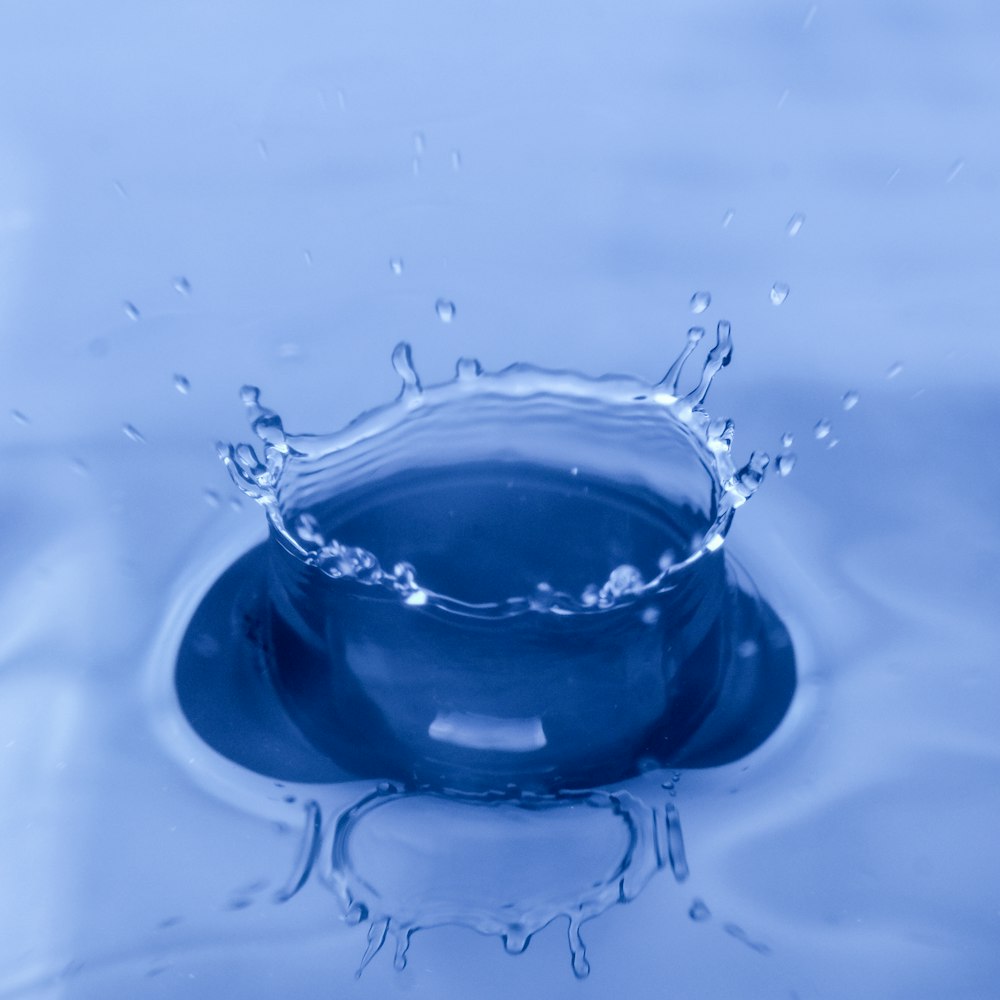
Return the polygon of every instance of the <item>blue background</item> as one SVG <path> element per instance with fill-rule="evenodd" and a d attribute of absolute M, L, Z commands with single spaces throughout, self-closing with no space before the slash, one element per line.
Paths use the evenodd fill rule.
<path fill-rule="evenodd" d="M 0 7 L 0 512 L 5 524 L 0 630 L 0 996 L 716 997 L 995 997 L 1000 869 L 993 833 L 1000 804 L 996 470 L 992 437 L 998 414 L 1000 259 L 1000 12 L 990 3 L 175 3 L 37 3 Z M 184 732 L 167 695 L 171 643 L 208 582 L 264 532 L 261 513 L 236 497 L 214 455 L 213 441 L 245 436 L 236 388 L 253 380 L 294 430 L 329 429 L 397 391 L 387 356 L 397 339 L 411 339 L 425 381 L 446 378 L 457 355 L 656 377 L 677 351 L 697 289 L 713 293 L 704 321 L 732 320 L 737 351 L 711 402 L 738 422 L 737 450 L 778 449 L 781 432 L 794 431 L 798 465 L 740 512 L 731 545 L 792 630 L 802 670 L 795 705 L 774 739 L 740 764 L 683 776 L 677 798 L 693 875 L 683 887 L 665 878 L 585 927 L 594 972 L 582 983 L 571 977 L 561 928 L 548 927 L 519 959 L 464 928 L 418 934 L 405 974 L 377 962 L 355 982 L 364 932 L 342 926 L 332 896 L 314 886 L 286 906 L 226 907 L 237 888 L 285 879 L 304 820 L 275 790 L 256 790 Z M 721 930 L 728 921 L 770 947 L 764 956 Z M 686 915 L 694 894 L 708 902 L 714 919 L 697 925 Z M 836 449 L 810 433 L 819 418 L 832 419 Z M 455 321 L 443 325 L 433 307 L 440 296 L 456 303 Z M 775 281 L 792 289 L 777 308 L 768 295 Z M 861 394 L 849 414 L 838 402 L 848 388 Z M 795 237 L 785 230 L 794 212 L 807 217 Z"/>

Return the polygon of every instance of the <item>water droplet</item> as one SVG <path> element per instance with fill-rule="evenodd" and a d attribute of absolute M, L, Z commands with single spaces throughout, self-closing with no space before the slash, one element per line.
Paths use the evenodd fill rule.
<path fill-rule="evenodd" d="M 456 172 L 461 169 L 462 159 L 460 151 L 456 149 L 451 151 L 451 162 L 452 170 Z"/>
<path fill-rule="evenodd" d="M 819 9 L 819 4 L 813 4 L 809 9 L 804 19 L 802 26 L 802 31 L 808 30 Z"/>
<path fill-rule="evenodd" d="M 126 437 L 137 443 L 145 443 L 146 439 L 138 429 L 132 424 L 127 423 L 122 426 L 122 430 Z"/>
<path fill-rule="evenodd" d="M 668 803 L 665 807 L 666 836 L 669 862 L 676 881 L 681 883 L 689 877 L 689 868 L 686 856 L 678 809 L 673 803 Z"/>
<path fill-rule="evenodd" d="M 901 362 L 896 362 L 887 369 L 886 374 L 886 378 L 891 380 L 899 376 L 903 370 L 903 366 Z"/>
<path fill-rule="evenodd" d="M 140 317 L 140 312 L 136 305 L 130 301 L 123 302 L 123 308 L 127 317 L 133 321 L 138 321 Z"/>
<path fill-rule="evenodd" d="M 176 276 L 173 281 L 173 287 L 177 293 L 187 296 L 191 293 L 191 285 L 188 279 L 184 276 Z"/>
<path fill-rule="evenodd" d="M 411 346 L 406 342 L 400 342 L 394 348 L 391 359 L 393 367 L 403 382 L 402 391 L 404 395 L 415 393 L 419 394 L 422 390 L 420 379 L 413 363 Z"/>
<path fill-rule="evenodd" d="M 791 473 L 794 468 L 797 458 L 795 454 L 790 452 L 786 452 L 778 455 L 776 462 L 776 466 L 780 476 L 786 477 Z"/>
<path fill-rule="evenodd" d="M 831 450 L 839 445 L 839 438 L 830 438 L 829 443 L 828 441 L 827 448 Z"/>
<path fill-rule="evenodd" d="M 952 164 L 946 179 L 946 183 L 950 183 L 954 181 L 962 170 L 964 169 L 965 161 L 961 159 L 959 159 Z"/>
<path fill-rule="evenodd" d="M 599 597 L 601 602 L 612 603 L 622 596 L 638 593 L 642 589 L 644 582 L 641 572 L 637 567 L 628 564 L 624 564 L 613 569 L 607 581 L 601 589 Z"/>
<path fill-rule="evenodd" d="M 346 99 L 344 91 L 339 88 L 336 92 L 336 98 L 339 110 L 344 112 L 346 109 Z"/>
<path fill-rule="evenodd" d="M 786 226 L 786 233 L 790 238 L 796 236 L 801 229 L 806 217 L 803 213 L 795 213 L 790 218 Z"/>
<path fill-rule="evenodd" d="M 848 390 L 842 397 L 842 406 L 845 411 L 848 411 L 854 408 L 857 404 L 859 400 L 859 393 L 854 390 Z"/>
<path fill-rule="evenodd" d="M 693 314 L 700 314 L 705 312 L 711 303 L 711 293 L 707 291 L 698 291 L 693 294 L 690 301 L 690 307 Z"/>
<path fill-rule="evenodd" d="M 456 313 L 456 308 L 453 302 L 440 297 L 435 304 L 435 310 L 439 319 L 445 323 L 449 323 L 453 321 Z"/>
<path fill-rule="evenodd" d="M 733 219 L 735 214 L 734 210 L 730 209 L 724 213 L 722 220 L 722 228 L 728 228 Z"/>
<path fill-rule="evenodd" d="M 463 357 L 458 359 L 456 366 L 456 377 L 461 380 L 472 380 L 482 375 L 483 371 L 482 367 L 478 360 L 474 358 L 467 358 Z"/>
<path fill-rule="evenodd" d="M 828 419 L 824 418 L 818 421 L 814 427 L 814 435 L 817 440 L 822 440 L 826 438 L 830 435 L 832 428 L 831 422 Z"/>
<path fill-rule="evenodd" d="M 770 300 L 776 306 L 780 306 L 786 299 L 790 290 L 788 285 L 783 282 L 775 282 L 770 291 Z"/>
<path fill-rule="evenodd" d="M 404 260 L 400 257 L 394 257 L 390 259 L 389 264 L 391 271 L 397 277 L 402 275 L 404 268 Z"/>
<path fill-rule="evenodd" d="M 306 265 L 307 266 L 311 267 L 314 260 L 312 252 L 307 249 L 303 251 L 303 259 Z"/>
<path fill-rule="evenodd" d="M 214 490 L 210 489 L 206 489 L 203 494 L 203 498 L 208 505 L 213 508 L 218 508 L 220 504 L 220 495 Z"/>
<path fill-rule="evenodd" d="M 790 91 L 787 87 L 782 93 L 779 98 L 776 104 L 776 109 L 779 110 L 784 106 L 788 99 L 790 95 Z"/>
<path fill-rule="evenodd" d="M 266 143 L 263 139 L 259 139 L 256 144 L 258 152 L 262 159 L 267 159 L 268 155 L 268 148 Z"/>
<path fill-rule="evenodd" d="M 762 955 L 770 954 L 771 948 L 765 944 L 752 940 L 745 930 L 738 925 L 731 923 L 726 923 L 724 927 L 725 932 L 752 949 Z"/>
<path fill-rule="evenodd" d="M 413 136 L 413 142 L 414 152 L 417 157 L 422 156 L 426 147 L 426 138 L 424 133 L 417 131 Z"/>
<path fill-rule="evenodd" d="M 70 467 L 74 473 L 81 476 L 85 476 L 89 475 L 90 470 L 88 465 L 81 459 L 77 457 L 72 457 L 70 460 Z"/>
<path fill-rule="evenodd" d="M 787 431 L 782 435 L 781 442 L 783 447 L 788 448 L 792 446 L 794 442 L 794 437 L 792 433 Z"/>
<path fill-rule="evenodd" d="M 16 409 L 12 409 L 9 414 L 15 422 L 22 425 L 26 425 L 31 422 L 29 417 L 21 411 Z"/>
<path fill-rule="evenodd" d="M 642 612 L 640 617 L 644 624 L 652 626 L 658 622 L 661 616 L 661 613 L 659 609 L 651 606 L 644 609 Z"/>
<path fill-rule="evenodd" d="M 113 184 L 115 190 L 118 195 L 123 198 L 127 198 L 128 196 L 127 190 L 121 182 L 116 179 Z"/>
<path fill-rule="evenodd" d="M 697 922 L 703 922 L 711 918 L 711 913 L 707 905 L 699 898 L 695 898 L 692 903 L 689 909 L 688 914 L 691 919 Z"/>
<path fill-rule="evenodd" d="M 173 378 L 173 383 L 176 390 L 183 395 L 187 395 L 190 390 L 190 382 L 188 378 L 181 374 L 175 374 Z"/>

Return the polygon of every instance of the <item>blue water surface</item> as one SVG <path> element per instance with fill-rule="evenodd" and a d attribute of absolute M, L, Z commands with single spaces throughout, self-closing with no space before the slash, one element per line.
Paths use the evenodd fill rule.
<path fill-rule="evenodd" d="M 492 998 L 993 998 L 998 991 L 1000 769 L 996 469 L 990 436 L 999 414 L 1000 13 L 988 2 L 532 3 L 73 4 L 43 0 L 0 10 L 0 507 L 6 527 L 0 598 L 0 996 L 60 998 L 357 997 Z M 372 792 L 372 782 L 286 783 L 245 770 L 211 750 L 187 727 L 173 697 L 172 664 L 186 624 L 219 574 L 266 535 L 261 511 L 232 489 L 213 444 L 246 437 L 237 388 L 253 381 L 296 430 L 333 429 L 399 389 L 387 357 L 398 339 L 412 340 L 425 377 L 447 378 L 460 354 L 496 369 L 513 361 L 659 378 L 691 324 L 732 320 L 737 354 L 713 391 L 712 409 L 737 419 L 736 450 L 794 451 L 797 461 L 741 510 L 727 543 L 791 632 L 799 669 L 794 702 L 774 737 L 740 761 L 681 774 L 655 769 L 614 786 L 683 825 L 685 877 L 664 863 L 630 899 L 583 924 L 590 975 L 574 975 L 561 917 L 510 956 L 495 936 L 450 923 L 414 934 L 403 972 L 385 949 L 355 978 L 369 938 L 318 876 L 298 888 L 317 808 L 326 820 Z M 594 822 L 561 854 L 556 832 L 530 860 L 513 833 L 494 838 L 493 870 L 527 893 L 550 869 L 561 901 L 619 850 L 621 829 Z M 392 831 L 427 831 L 412 818 L 379 827 L 373 865 L 394 878 Z M 442 841 L 413 837 L 414 858 Z M 695 315 L 691 297 L 706 290 L 712 302 Z"/>

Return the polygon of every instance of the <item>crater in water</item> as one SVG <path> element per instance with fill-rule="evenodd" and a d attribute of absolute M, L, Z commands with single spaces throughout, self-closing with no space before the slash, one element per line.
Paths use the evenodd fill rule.
<path fill-rule="evenodd" d="M 692 388 L 681 391 L 684 366 L 704 334 L 696 327 L 664 379 L 654 384 L 623 376 L 593 377 L 516 365 L 494 374 L 462 359 L 453 380 L 424 389 L 404 344 L 392 355 L 403 384 L 398 400 L 364 414 L 335 435 L 290 434 L 252 386 L 242 393 L 258 443 L 219 447 L 237 485 L 267 510 L 270 538 L 229 567 L 202 600 L 181 642 L 174 678 L 181 708 L 196 734 L 224 756 L 264 776 L 312 785 L 367 778 L 383 784 L 325 825 L 314 800 L 299 888 L 316 866 L 341 900 L 346 918 L 369 923 L 368 961 L 391 935 L 401 964 L 413 929 L 455 922 L 500 935 L 514 952 L 556 916 L 567 916 L 576 974 L 586 974 L 579 925 L 638 889 L 669 858 L 678 879 L 687 876 L 675 806 L 664 812 L 604 787 L 655 767 L 707 767 L 740 758 L 765 740 L 785 714 L 796 680 L 789 634 L 724 549 L 734 512 L 758 489 L 768 457 L 755 454 L 740 468 L 732 460 L 733 422 L 711 418 L 703 405 L 713 378 L 732 356 L 729 326 L 722 323 Z M 448 878 L 457 841 L 482 862 L 513 827 L 543 856 L 554 856 L 553 836 L 571 844 L 583 805 L 619 823 L 623 850 L 567 883 L 541 880 L 537 891 L 511 895 L 499 864 L 486 892 Z M 413 859 L 386 876 L 385 825 Z"/>

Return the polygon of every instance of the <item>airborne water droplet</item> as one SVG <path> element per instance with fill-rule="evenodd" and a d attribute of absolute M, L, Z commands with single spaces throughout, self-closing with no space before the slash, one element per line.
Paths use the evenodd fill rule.
<path fill-rule="evenodd" d="M 126 437 L 137 443 L 145 443 L 146 439 L 138 429 L 132 424 L 127 423 L 122 426 L 122 430 Z"/>
<path fill-rule="evenodd" d="M 22 425 L 26 425 L 30 423 L 30 419 L 26 414 L 21 411 L 16 409 L 11 409 L 10 415 L 14 421 Z"/>
<path fill-rule="evenodd" d="M 728 228 L 734 217 L 735 213 L 732 209 L 725 211 L 722 221 L 722 228 Z"/>
<path fill-rule="evenodd" d="M 123 305 L 123 308 L 127 317 L 133 321 L 137 321 L 140 317 L 140 312 L 136 305 L 130 301 L 126 301 Z"/>
<path fill-rule="evenodd" d="M 402 258 L 398 257 L 395 257 L 390 259 L 389 265 L 392 272 L 396 277 L 402 275 L 404 268 L 404 262 Z"/>
<path fill-rule="evenodd" d="M 443 323 L 450 323 L 454 319 L 456 312 L 455 303 L 440 297 L 435 304 L 435 310 L 438 317 Z"/>
<path fill-rule="evenodd" d="M 784 448 L 788 448 L 792 446 L 794 442 L 794 438 L 792 432 L 786 432 L 782 435 L 781 442 Z"/>
<path fill-rule="evenodd" d="M 190 390 L 190 382 L 188 378 L 181 374 L 175 374 L 173 380 L 174 387 L 180 394 L 187 395 Z"/>
<path fill-rule="evenodd" d="M 191 285 L 188 279 L 184 276 L 177 276 L 173 282 L 173 286 L 176 292 L 186 296 L 190 294 L 191 290 Z"/>
<path fill-rule="evenodd" d="M 859 400 L 859 393 L 854 390 L 848 390 L 842 397 L 842 406 L 845 411 L 848 411 L 854 408 L 857 404 Z"/>
<path fill-rule="evenodd" d="M 826 438 L 830 435 L 832 428 L 831 422 L 827 419 L 823 418 L 817 422 L 814 428 L 814 435 L 817 440 L 822 440 Z"/>
<path fill-rule="evenodd" d="M 704 313 L 711 303 L 711 293 L 707 291 L 697 291 L 692 296 L 690 302 L 691 313 L 698 314 Z"/>
<path fill-rule="evenodd" d="M 806 217 L 803 213 L 795 213 L 790 218 L 786 226 L 786 233 L 790 238 L 796 236 L 801 229 Z"/>
<path fill-rule="evenodd" d="M 451 151 L 451 164 L 453 171 L 457 172 L 461 169 L 462 161 L 461 154 L 459 150 L 456 149 Z"/>
<path fill-rule="evenodd" d="M 787 477 L 792 471 L 796 462 L 796 454 L 789 452 L 778 455 L 776 462 L 777 470 L 782 477 Z"/>
<path fill-rule="evenodd" d="M 886 376 L 887 379 L 893 379 L 902 373 L 903 369 L 902 363 L 896 362 L 887 369 Z"/>
<path fill-rule="evenodd" d="M 790 289 L 786 282 L 775 282 L 770 291 L 770 300 L 775 306 L 779 306 L 787 299 Z"/>
<path fill-rule="evenodd" d="M 711 913 L 707 905 L 699 898 L 695 898 L 692 903 L 689 909 L 688 914 L 691 919 L 697 922 L 703 922 L 711 918 Z"/>

